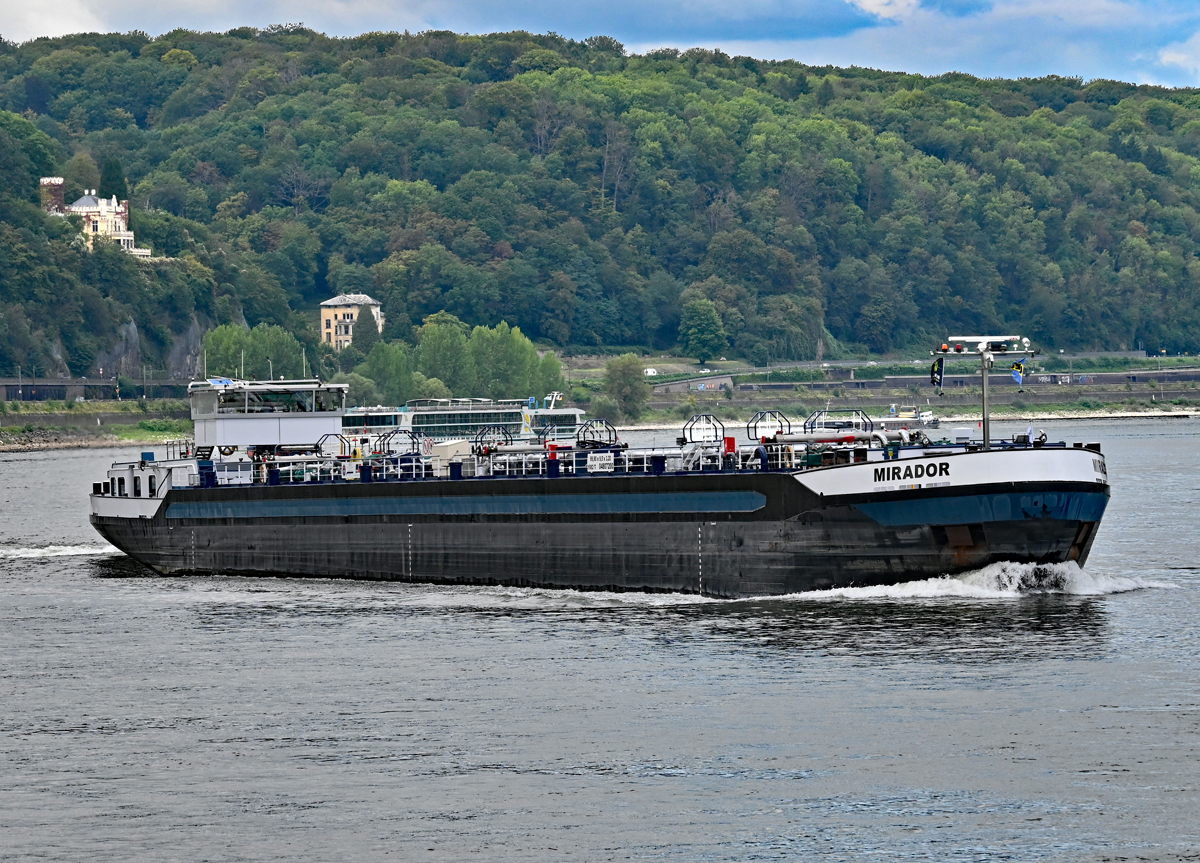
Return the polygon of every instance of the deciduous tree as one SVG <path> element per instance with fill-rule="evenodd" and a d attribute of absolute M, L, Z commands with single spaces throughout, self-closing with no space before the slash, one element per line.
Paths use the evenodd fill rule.
<path fill-rule="evenodd" d="M 608 361 L 605 366 L 604 389 L 607 394 L 614 399 L 621 414 L 634 419 L 639 417 L 649 396 L 651 387 L 645 382 L 644 365 L 642 361 L 636 354 L 627 353 Z"/>
<path fill-rule="evenodd" d="M 702 365 L 727 347 L 727 339 L 720 316 L 714 303 L 706 299 L 696 299 L 684 306 L 680 326 L 680 343 L 687 354 L 695 357 Z"/>

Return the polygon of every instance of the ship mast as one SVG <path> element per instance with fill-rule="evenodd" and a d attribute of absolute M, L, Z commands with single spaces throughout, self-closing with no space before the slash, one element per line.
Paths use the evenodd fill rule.
<path fill-rule="evenodd" d="M 1030 349 L 1030 339 L 1015 335 L 1006 336 L 953 336 L 940 346 L 939 350 L 931 351 L 929 355 L 940 358 L 967 355 L 974 353 L 979 355 L 981 366 L 982 416 L 983 450 L 990 450 L 990 413 L 989 372 L 994 367 L 996 354 L 1011 357 L 1031 358 L 1037 355 L 1039 351 Z"/>

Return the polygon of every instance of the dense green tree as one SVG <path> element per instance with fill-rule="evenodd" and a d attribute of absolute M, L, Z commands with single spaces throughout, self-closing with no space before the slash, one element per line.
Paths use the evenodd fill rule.
<path fill-rule="evenodd" d="M 115 196 L 118 201 L 126 200 L 130 198 L 123 168 L 119 160 L 113 157 L 109 157 L 104 160 L 100 170 L 98 195 L 103 198 L 111 198 Z"/>
<path fill-rule="evenodd" d="M 633 419 L 638 419 L 650 394 L 650 386 L 645 382 L 644 363 L 636 354 L 626 353 L 606 362 L 604 378 L 604 390 L 616 403 L 621 414 Z"/>
<path fill-rule="evenodd" d="M 420 328 L 419 343 L 417 349 L 417 369 L 427 378 L 439 378 L 457 397 L 469 397 L 474 393 L 476 376 L 467 338 L 459 327 L 452 323 L 428 322 Z"/>
<path fill-rule="evenodd" d="M 331 383 L 344 383 L 349 385 L 347 396 L 347 406 L 366 407 L 372 407 L 380 405 L 383 400 L 378 387 L 375 381 L 355 372 L 338 374 L 332 379 Z"/>
<path fill-rule="evenodd" d="M 620 422 L 622 418 L 620 408 L 615 399 L 608 395 L 602 393 L 593 396 L 588 405 L 587 414 L 590 418 L 606 419 L 611 422 Z"/>
<path fill-rule="evenodd" d="M 406 346 L 400 342 L 376 342 L 365 362 L 356 368 L 355 372 L 376 382 L 383 402 L 393 406 L 403 405 L 408 399 L 413 397 L 414 389 L 409 352 Z"/>
<path fill-rule="evenodd" d="M 365 355 L 369 355 L 373 349 L 380 341 L 380 330 L 372 312 L 364 307 L 360 312 L 359 319 L 353 323 L 353 345 Z"/>
<path fill-rule="evenodd" d="M 525 397 L 531 393 L 538 366 L 538 356 L 532 343 L 516 328 L 510 328 L 506 322 L 501 322 L 496 328 L 478 327 L 473 329 L 468 345 L 472 365 L 475 371 L 474 395 L 496 399 Z"/>
<path fill-rule="evenodd" d="M 215 328 L 207 334 L 204 341 L 202 361 L 209 376 L 244 377 L 248 379 L 267 380 L 273 372 L 275 377 L 300 378 L 302 373 L 302 347 L 297 339 L 281 327 L 265 324 L 248 329 L 232 324 L 227 324 Z"/>
<path fill-rule="evenodd" d="M 538 361 L 531 379 L 530 394 L 540 398 L 555 392 L 565 392 L 566 384 L 562 374 L 562 368 L 559 359 L 553 352 L 547 351 Z"/>
<path fill-rule="evenodd" d="M 695 299 L 683 307 L 680 328 L 680 339 L 685 351 L 703 364 L 723 351 L 727 344 L 725 330 L 715 304 L 709 299 Z"/>
<path fill-rule="evenodd" d="M 835 91 L 831 80 L 827 77 L 822 80 L 822 82 L 817 90 L 816 96 L 817 104 L 824 108 L 828 106 L 835 98 Z"/>
<path fill-rule="evenodd" d="M 447 399 L 453 396 L 451 390 L 439 379 L 435 377 L 427 377 L 419 372 L 414 372 L 412 376 L 413 398 L 426 399 Z"/>
<path fill-rule="evenodd" d="M 66 163 L 62 174 L 65 181 L 65 203 L 70 204 L 93 189 L 98 189 L 100 178 L 99 168 L 93 157 L 85 151 L 80 151 L 75 153 Z"/>

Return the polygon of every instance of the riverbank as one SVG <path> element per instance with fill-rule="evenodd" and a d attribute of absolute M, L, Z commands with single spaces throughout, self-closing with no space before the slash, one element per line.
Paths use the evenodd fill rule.
<path fill-rule="evenodd" d="M 1059 420 L 1142 419 L 1171 418 L 1180 419 L 1200 419 L 1200 412 L 1193 410 L 1150 410 L 1144 411 L 1065 410 L 1059 411 L 1025 412 L 991 412 L 992 422 L 1033 422 Z M 660 431 L 680 428 L 683 421 L 665 421 L 616 425 L 618 431 Z M 959 424 L 978 424 L 982 416 L 977 412 L 972 414 L 953 414 L 940 416 L 940 425 L 944 428 Z M 744 422 L 743 420 L 721 417 L 722 422 L 731 428 Z"/>
<path fill-rule="evenodd" d="M 175 431 L 158 432 L 145 430 L 136 426 L 107 427 L 102 431 L 93 432 L 89 430 L 72 427 L 23 426 L 19 427 L 0 427 L 0 453 L 37 451 L 61 449 L 82 449 L 121 446 L 157 446 L 166 441 L 179 438 L 181 434 Z"/>
<path fill-rule="evenodd" d="M 181 427 L 162 431 L 154 431 L 140 427 L 157 423 L 153 419 L 133 425 L 108 426 L 93 432 L 85 428 L 42 426 L 14 426 L 0 427 L 0 453 L 66 449 L 82 449 L 121 446 L 159 446 L 166 441 L 182 437 L 189 433 Z M 1072 410 L 1021 412 L 993 412 L 992 419 L 998 422 L 1036 422 L 1064 420 L 1127 419 L 1200 419 L 1200 411 L 1180 410 L 1117 411 L 1113 410 Z M 617 425 L 618 430 L 624 432 L 663 431 L 681 428 L 683 420 L 661 421 Z M 942 429 L 962 424 L 976 424 L 981 420 L 978 413 L 945 415 L 940 417 Z M 743 419 L 721 418 L 731 431 L 744 423 Z"/>

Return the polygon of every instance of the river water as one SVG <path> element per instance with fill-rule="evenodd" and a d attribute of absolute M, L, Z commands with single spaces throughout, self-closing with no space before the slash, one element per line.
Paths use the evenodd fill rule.
<path fill-rule="evenodd" d="M 1200 419 L 1044 424 L 1052 439 L 1102 441 L 1114 495 L 1086 570 L 1064 569 L 1056 589 L 1022 589 L 1021 567 L 999 568 L 904 586 L 749 601 L 714 601 L 685 597 L 269 579 L 155 577 L 103 546 L 86 521 L 86 492 L 121 449 L 0 455 L 0 860 L 631 860 L 747 860 L 1184 860 L 1200 856 L 1200 562 L 1197 555 Z"/>

